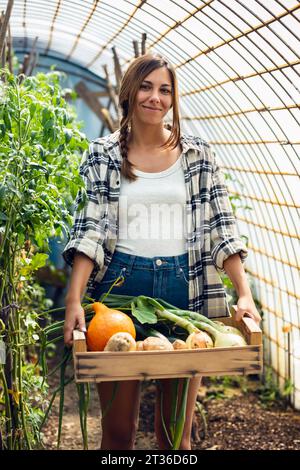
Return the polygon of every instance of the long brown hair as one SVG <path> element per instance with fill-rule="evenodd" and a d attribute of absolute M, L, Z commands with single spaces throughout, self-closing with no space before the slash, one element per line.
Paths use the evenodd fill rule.
<path fill-rule="evenodd" d="M 168 69 L 170 75 L 172 86 L 172 100 L 173 118 L 172 127 L 164 125 L 171 130 L 169 137 L 165 143 L 160 146 L 163 148 L 176 148 L 180 141 L 179 101 L 178 86 L 175 70 L 171 63 L 164 57 L 158 54 L 153 54 L 147 53 L 136 58 L 131 62 L 122 78 L 119 95 L 119 106 L 122 112 L 122 117 L 120 123 L 120 138 L 119 138 L 122 161 L 121 173 L 128 179 L 132 181 L 136 180 L 136 176 L 133 172 L 134 165 L 127 159 L 128 149 L 128 138 L 136 95 L 145 77 L 153 71 L 164 66 Z"/>

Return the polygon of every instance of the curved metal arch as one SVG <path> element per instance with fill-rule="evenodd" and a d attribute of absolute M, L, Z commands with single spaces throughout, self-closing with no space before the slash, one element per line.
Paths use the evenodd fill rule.
<path fill-rule="evenodd" d="M 260 208 L 259 206 L 259 208 L 261 212 L 261 216 L 262 218 L 264 217 L 264 213 L 263 208 Z M 277 265 L 276 266 L 277 276 L 278 280 L 280 277 L 280 273 L 279 273 Z M 212 129 L 210 126 L 209 131 L 212 135 Z M 265 243 L 265 241 L 263 238 L 263 243 Z M 271 241 L 269 238 L 269 243 L 271 243 Z M 278 244 L 277 249 L 279 249 L 279 245 Z M 255 190 L 253 192 L 255 195 Z M 251 185 L 253 187 L 251 182 L 250 186 Z M 284 242 L 286 241 L 283 238 Z M 219 129 L 218 126 L 217 129 Z M 265 245 L 264 245 L 265 247 L 267 246 Z M 251 229 L 252 231 L 252 226 Z M 268 238 L 270 237 L 265 237 Z M 277 238 L 276 241 L 277 243 Z M 245 197 L 247 197 L 246 195 Z M 267 207 L 266 208 L 267 210 Z M 269 269 L 270 271 L 270 268 Z"/>
<path fill-rule="evenodd" d="M 266 239 L 268 239 L 268 245 L 267 244 L 266 246 L 265 238 L 263 238 L 263 243 L 265 251 L 267 250 L 267 246 L 269 245 L 270 246 L 272 245 L 272 241 L 270 237 L 268 231 L 267 234 Z M 257 209 L 258 213 L 256 212 L 257 215 L 260 214 L 260 218 L 264 220 L 264 214 L 265 212 L 261 206 L 260 204 Z M 255 195 L 255 187 L 253 187 L 252 181 L 247 178 L 249 187 L 253 188 L 253 192 Z M 213 130 L 210 126 L 208 129 L 211 135 L 214 135 L 215 130 Z M 280 273 L 276 265 L 276 271 L 277 277 L 279 280 L 280 276 Z M 231 149 L 232 153 L 236 154 L 237 158 L 239 156 L 238 155 L 235 149 Z M 268 210 L 268 208 L 264 202 L 265 210 Z M 252 231 L 252 227 L 247 227 L 249 228 L 247 229 Z M 252 261 L 256 264 L 256 258 Z M 279 245 L 277 245 L 277 250 L 279 250 Z M 245 198 L 247 198 L 247 195 L 244 195 Z M 296 285 L 294 285 L 294 286 L 296 290 Z M 275 237 L 276 242 L 277 244 L 277 240 Z M 256 165 L 255 163 L 255 167 L 257 168 Z M 289 250 L 286 247 L 287 251 Z M 259 271 L 257 268 L 257 272 Z"/>
<path fill-rule="evenodd" d="M 270 127 L 270 126 L 269 125 L 269 127 Z"/>
<path fill-rule="evenodd" d="M 57 8 L 52 11 L 50 39 L 48 33 L 43 36 L 43 45 L 47 42 L 45 52 L 53 55 L 51 39 L 62 19 L 59 15 L 59 7 L 70 13 L 67 18 L 70 29 L 76 28 L 69 48 L 64 57 L 84 65 L 84 57 L 80 57 L 83 41 L 93 46 L 86 67 L 101 74 L 100 67 L 109 50 L 109 45 L 117 46 L 123 54 L 124 64 L 132 57 L 132 38 L 146 30 L 150 43 L 172 60 L 176 67 L 178 77 L 185 85 L 181 94 L 182 107 L 188 111 L 184 125 L 196 135 L 202 127 L 210 142 L 222 151 L 223 160 L 230 163 L 229 167 L 248 188 L 244 197 L 254 201 L 257 216 L 264 220 L 264 214 L 270 211 L 269 229 L 256 221 L 252 213 L 243 221 L 256 244 L 262 232 L 261 248 L 255 247 L 255 255 L 252 259 L 254 274 L 260 282 L 265 282 L 260 273 L 260 263 L 276 275 L 277 285 L 276 291 L 271 289 L 269 295 L 273 295 L 274 306 L 278 288 L 284 290 L 287 295 L 287 308 L 281 321 L 293 323 L 296 317 L 291 318 L 294 299 L 299 299 L 297 292 L 296 276 L 292 274 L 290 283 L 285 279 L 284 270 L 289 266 L 291 270 L 298 266 L 294 262 L 286 263 L 277 255 L 281 246 L 286 252 L 287 260 L 292 261 L 291 255 L 296 259 L 297 225 L 293 217 L 297 210 L 293 187 L 289 187 L 288 174 L 298 175 L 297 163 L 299 158 L 296 145 L 291 142 L 284 122 L 276 115 L 276 111 L 286 110 L 292 122 L 299 128 L 299 120 L 297 95 L 293 93 L 293 78 L 289 73 L 291 69 L 296 79 L 300 74 L 300 55 L 296 48 L 290 48 L 294 58 L 292 62 L 288 60 L 286 50 L 289 38 L 300 39 L 297 30 L 291 28 L 284 18 L 291 17 L 299 25 L 298 13 L 300 2 L 296 2 L 289 8 L 278 0 L 271 3 L 281 7 L 281 13 L 276 15 L 266 0 L 254 0 L 268 15 L 265 21 L 262 9 L 258 13 L 251 11 L 252 20 L 247 23 L 247 14 L 243 18 L 240 9 L 250 12 L 246 0 L 235 0 L 235 4 L 240 7 L 235 12 L 232 2 L 210 0 L 195 6 L 195 2 L 176 0 L 172 3 L 182 8 L 182 18 L 173 18 L 171 9 L 162 16 L 158 5 L 143 1 L 123 0 L 129 7 L 126 12 L 119 10 L 117 5 L 112 7 L 104 2 L 88 2 L 64 0 L 55 2 Z M 205 44 L 205 39 L 201 35 L 201 26 L 208 23 L 215 37 L 221 40 L 212 45 L 209 41 L 201 48 L 196 34 L 186 29 L 186 19 L 193 16 L 198 20 L 201 44 Z M 262 81 L 277 97 L 278 105 L 270 107 L 251 82 L 252 77 L 260 77 Z M 237 67 L 223 52 L 221 45 L 226 45 L 236 54 L 244 54 L 243 59 L 252 72 L 241 76 Z M 289 163 L 289 171 L 283 172 L 282 167 L 272 155 L 272 148 L 266 140 L 272 141 L 272 134 L 276 144 L 281 145 L 280 156 Z M 142 17 L 136 13 L 144 7 L 152 17 L 156 13 L 161 26 L 158 31 Z M 221 70 L 225 80 L 215 80 L 211 67 L 203 69 L 201 54 L 207 58 L 209 63 Z M 263 139 L 264 134 L 252 120 L 252 112 L 258 113 L 271 139 Z M 281 216 L 291 218 L 291 233 L 287 235 L 278 229 Z M 256 56 L 252 31 L 265 43 L 267 49 Z M 276 184 L 278 197 L 274 192 L 276 207 L 268 203 L 265 191 Z M 188 40 L 198 52 L 189 58 L 180 37 Z M 234 83 L 240 94 L 236 99 L 226 87 L 226 83 Z M 272 25 L 281 24 L 291 36 L 281 36 Z M 25 17 L 24 32 L 30 38 L 30 18 Z M 241 167 L 243 154 L 251 164 L 250 168 Z M 278 49 L 272 42 L 272 37 L 279 39 L 284 47 Z M 239 101 L 239 96 L 244 97 L 250 105 L 247 110 Z M 19 0 L 18 4 L 27 6 L 31 0 Z M 232 181 L 233 193 L 240 191 L 236 183 Z M 275 255 L 268 258 L 268 251 L 271 244 Z M 96 22 L 101 25 L 101 35 L 97 31 Z M 198 109 L 200 101 L 203 112 L 199 115 Z M 282 134 L 280 140 L 276 134 L 276 128 Z M 264 178 L 266 183 L 259 195 L 260 185 L 264 185 Z M 102 12 L 106 13 L 107 23 L 103 19 Z M 244 27 L 239 27 L 239 19 L 243 21 Z M 176 30 L 176 41 L 171 35 Z M 236 33 L 230 30 L 230 25 L 235 28 Z M 218 5 L 222 5 L 222 11 L 218 11 Z M 98 35 L 103 45 L 97 42 Z M 74 12 L 74 5 L 80 13 Z M 238 131 L 239 143 L 235 136 Z M 284 84 L 291 85 L 286 90 Z M 201 86 L 194 86 L 200 81 Z M 44 17 L 43 24 L 48 21 Z"/>

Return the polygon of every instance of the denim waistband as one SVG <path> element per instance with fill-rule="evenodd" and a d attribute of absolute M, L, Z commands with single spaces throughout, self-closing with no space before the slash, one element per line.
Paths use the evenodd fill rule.
<path fill-rule="evenodd" d="M 130 272 L 133 267 L 146 269 L 153 270 L 168 270 L 176 268 L 176 271 L 180 271 L 182 267 L 188 267 L 188 253 L 176 256 L 158 256 L 151 258 L 128 254 L 115 250 L 114 255 L 113 253 L 112 263 L 116 262 L 126 266 Z"/>

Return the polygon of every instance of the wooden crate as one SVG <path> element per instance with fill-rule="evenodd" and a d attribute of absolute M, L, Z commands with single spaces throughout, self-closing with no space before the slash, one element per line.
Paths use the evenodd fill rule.
<path fill-rule="evenodd" d="M 245 317 L 239 322 L 235 321 L 236 306 L 231 309 L 231 317 L 217 319 L 225 324 L 237 327 L 243 334 L 247 342 L 247 346 L 227 348 L 217 348 L 190 350 L 156 351 L 110 352 L 88 352 L 84 333 L 75 330 L 73 336 L 74 341 L 73 352 L 75 378 L 76 382 L 93 382 L 159 379 L 167 378 L 203 376 L 242 375 L 259 374 L 262 369 L 262 331 L 251 318 Z"/>

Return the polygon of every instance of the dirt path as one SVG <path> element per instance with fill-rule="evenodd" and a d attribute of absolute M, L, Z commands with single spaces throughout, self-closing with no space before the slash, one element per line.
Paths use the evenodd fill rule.
<path fill-rule="evenodd" d="M 289 449 L 300 450 L 300 413 L 289 408 L 285 409 L 277 405 L 269 409 L 263 409 L 255 389 L 243 394 L 239 388 L 226 388 L 225 393 L 226 399 L 211 398 L 214 393 L 214 386 L 208 379 L 204 379 L 204 384 L 199 390 L 199 395 L 206 417 L 207 431 L 205 432 L 204 422 L 199 412 L 195 413 L 193 433 L 192 449 L 221 450 L 285 450 Z M 135 447 L 137 449 L 156 450 L 157 446 L 153 429 L 154 411 L 155 385 L 152 381 L 143 383 L 139 425 Z M 61 449 L 68 450 L 82 450 L 82 443 L 79 418 L 77 411 L 77 392 L 74 383 L 67 385 L 65 397 L 65 408 L 62 433 Z M 100 410 L 96 388 L 91 386 L 91 398 L 88 419 L 89 449 L 99 449 L 101 438 Z M 44 441 L 46 449 L 56 449 L 56 444 L 58 424 L 58 399 L 56 399 L 51 416 L 44 430 Z M 52 391 L 57 384 L 58 378 L 53 378 L 51 384 Z"/>

